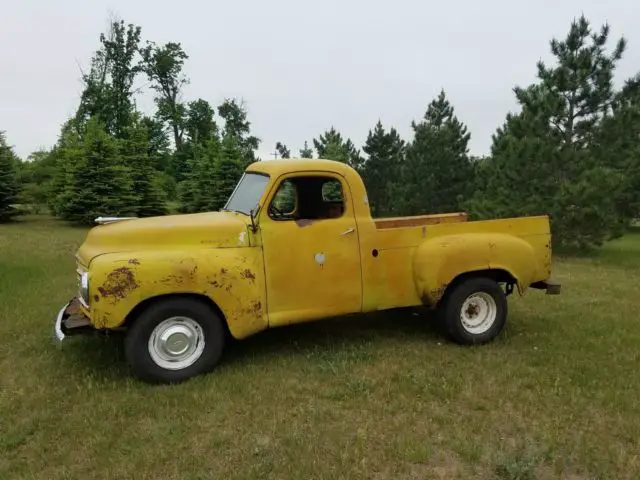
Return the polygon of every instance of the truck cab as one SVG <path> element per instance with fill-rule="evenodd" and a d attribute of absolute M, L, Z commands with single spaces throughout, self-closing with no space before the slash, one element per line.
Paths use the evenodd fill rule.
<path fill-rule="evenodd" d="M 256 162 L 247 168 L 222 211 L 138 219 L 113 219 L 92 229 L 77 253 L 79 295 L 59 311 L 54 328 L 58 343 L 70 334 L 96 330 L 125 330 L 125 352 L 135 375 L 150 382 L 177 382 L 213 370 L 221 358 L 227 336 L 242 339 L 272 327 L 358 313 L 418 306 L 435 309 L 445 334 L 462 344 L 487 343 L 503 330 L 507 316 L 506 296 L 515 291 L 524 294 L 529 288 L 544 289 L 549 293 L 559 293 L 559 284 L 551 279 L 550 224 L 546 216 L 469 222 L 463 213 L 372 219 L 364 183 L 356 171 L 342 162 L 302 159 Z"/>

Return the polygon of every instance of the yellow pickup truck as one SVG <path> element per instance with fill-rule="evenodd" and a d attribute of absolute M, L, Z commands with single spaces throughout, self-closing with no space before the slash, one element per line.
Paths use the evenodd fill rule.
<path fill-rule="evenodd" d="M 468 222 L 465 213 L 372 219 L 365 187 L 357 171 L 342 163 L 328 160 L 295 159 L 252 163 L 246 170 L 222 211 L 148 218 L 99 218 L 76 254 L 78 294 L 57 313 L 53 338 L 59 345 L 67 335 L 97 331 L 124 330 L 126 356 L 134 374 L 146 382 L 175 383 L 212 370 L 220 360 L 227 339 L 242 339 L 269 328 L 338 316 L 408 307 L 427 307 L 436 310 L 436 317 L 452 340 L 464 344 L 482 344 L 494 339 L 506 324 L 508 294 L 535 288 L 557 295 L 561 285 L 551 279 L 551 250 L 549 217 L 543 216 Z"/>

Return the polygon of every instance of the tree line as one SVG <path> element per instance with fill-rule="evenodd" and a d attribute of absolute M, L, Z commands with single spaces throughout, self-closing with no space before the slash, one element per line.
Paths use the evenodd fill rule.
<path fill-rule="evenodd" d="M 622 37 L 609 48 L 610 30 L 607 24 L 595 30 L 584 16 L 572 21 L 565 38 L 550 40 L 553 63 L 537 63 L 537 79 L 530 85 L 513 87 L 520 112 L 507 114 L 504 123 L 493 133 L 490 154 L 477 159 L 469 154 L 470 133 L 443 91 L 431 101 L 419 121 L 412 122 L 412 139 L 403 140 L 396 129 L 376 122 L 361 149 L 332 126 L 301 148 L 297 157 L 334 159 L 349 164 L 363 176 L 374 216 L 392 216 L 467 211 L 473 219 L 550 214 L 555 246 L 588 248 L 620 236 L 640 215 L 640 73 L 626 80 L 621 88 L 614 86 L 614 72 L 628 45 Z M 142 41 L 140 27 L 113 20 L 108 32 L 101 34 L 88 71 L 81 73 L 84 87 L 75 115 L 63 124 L 57 143 L 49 150 L 35 152 L 25 161 L 17 158 L 4 135 L 0 133 L 0 221 L 8 220 L 27 205 L 33 209 L 48 208 L 54 216 L 79 224 L 90 224 L 99 215 L 159 216 L 174 210 L 182 213 L 220 210 L 246 166 L 255 161 L 260 139 L 253 135 L 246 107 L 235 99 L 227 99 L 215 107 L 205 99 L 184 100 L 183 89 L 189 80 L 183 69 L 188 56 L 179 43 L 156 44 Z M 155 94 L 155 113 L 149 117 L 137 110 L 135 103 L 137 79 L 145 79 Z M 293 156 L 284 142 L 276 142 L 275 149 L 281 159 Z"/>

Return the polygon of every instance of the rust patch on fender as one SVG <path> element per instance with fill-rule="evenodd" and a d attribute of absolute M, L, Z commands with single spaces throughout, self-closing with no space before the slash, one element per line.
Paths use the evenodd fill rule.
<path fill-rule="evenodd" d="M 161 283 L 165 284 L 169 284 L 182 285 L 184 281 L 184 278 L 180 276 L 176 275 L 168 275 L 160 280 Z"/>
<path fill-rule="evenodd" d="M 219 289 L 224 289 L 227 293 L 231 293 L 233 282 L 238 280 L 236 274 L 229 274 L 229 269 L 222 267 L 219 271 L 219 275 L 215 274 L 206 277 L 206 282 L 214 288 Z M 255 276 L 250 270 L 246 269 L 239 274 L 244 279 L 250 279 L 252 282 Z"/>
<path fill-rule="evenodd" d="M 135 279 L 133 271 L 127 267 L 120 267 L 110 273 L 102 286 L 98 288 L 99 293 L 105 298 L 111 297 L 114 301 L 125 298 L 128 294 L 139 286 Z"/>
<path fill-rule="evenodd" d="M 134 265 L 140 265 L 140 261 L 136 258 L 133 258 L 128 260 L 128 263 Z"/>
<path fill-rule="evenodd" d="M 429 293 L 433 299 L 436 303 L 440 301 L 444 294 L 446 290 L 447 286 L 447 284 L 442 284 L 439 288 L 435 288 L 430 290 Z M 427 297 L 423 297 L 423 303 L 427 303 L 426 298 Z"/>
<path fill-rule="evenodd" d="M 180 260 L 180 262 L 173 268 L 177 276 L 182 276 L 187 280 L 192 282 L 195 280 L 198 268 L 197 262 L 191 258 Z"/>
<path fill-rule="evenodd" d="M 256 279 L 255 275 L 250 269 L 246 269 L 242 272 L 241 273 L 241 278 L 246 279 L 253 281 Z"/>
<path fill-rule="evenodd" d="M 103 312 L 100 318 L 97 322 L 96 328 L 105 328 L 108 323 L 109 325 L 110 313 L 108 312 Z"/>
<path fill-rule="evenodd" d="M 249 307 L 246 311 L 250 314 L 256 315 L 260 315 L 262 307 L 261 302 L 259 301 L 252 301 Z"/>
<path fill-rule="evenodd" d="M 95 294 L 94 294 L 93 298 L 96 303 L 98 303 L 100 299 L 99 295 Z"/>

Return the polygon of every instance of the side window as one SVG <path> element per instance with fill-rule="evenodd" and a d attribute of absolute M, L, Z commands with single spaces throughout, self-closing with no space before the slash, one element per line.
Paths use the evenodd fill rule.
<path fill-rule="evenodd" d="M 326 218 L 338 218 L 342 216 L 344 212 L 344 203 L 343 192 L 341 184 L 337 179 L 327 179 L 322 186 L 322 200 L 324 204 L 324 209 L 326 213 Z"/>
<path fill-rule="evenodd" d="M 270 204 L 268 211 L 269 216 L 275 220 L 318 220 L 338 218 L 344 214 L 344 196 L 341 182 L 335 178 L 319 176 L 296 176 L 284 180 L 279 186 Z"/>
<path fill-rule="evenodd" d="M 335 179 L 328 179 L 323 183 L 322 190 L 322 197 L 324 202 L 343 202 L 343 197 L 341 185 L 339 181 Z"/>
<path fill-rule="evenodd" d="M 292 179 L 287 179 L 281 183 L 277 191 L 272 200 L 269 212 L 272 218 L 294 218 L 297 204 L 297 198 L 296 185 Z"/>

